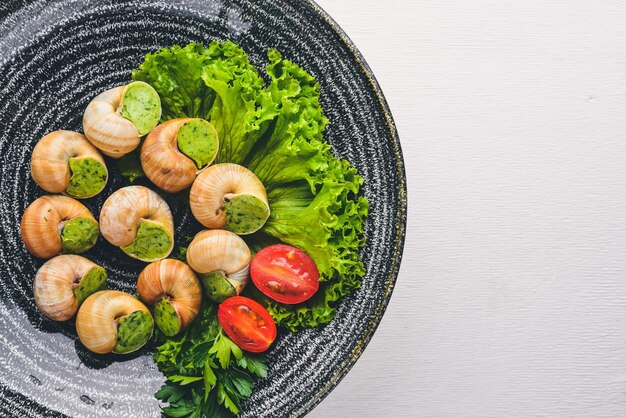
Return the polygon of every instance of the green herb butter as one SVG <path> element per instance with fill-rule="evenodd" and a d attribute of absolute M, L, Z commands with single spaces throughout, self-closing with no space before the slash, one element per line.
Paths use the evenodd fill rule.
<path fill-rule="evenodd" d="M 125 253 L 141 260 L 148 261 L 162 258 L 168 255 L 171 249 L 172 242 L 172 238 L 167 230 L 160 225 L 150 221 L 143 221 L 139 226 L 136 237 L 132 243 L 127 246 L 121 248 Z"/>
<path fill-rule="evenodd" d="M 149 339 L 152 335 L 154 326 L 154 321 L 152 317 L 148 312 L 142 311 L 136 311 L 131 314 L 118 319 L 118 340 L 114 352 L 120 354 L 128 353 L 136 350 L 142 347 Z"/>
<path fill-rule="evenodd" d="M 91 158 L 70 158 L 69 163 L 71 175 L 69 185 L 66 190 L 66 194 L 79 198 L 90 197 L 96 195 L 105 187 L 107 180 L 107 171 L 105 166 L 98 160 Z"/>
<path fill-rule="evenodd" d="M 225 201 L 224 210 L 226 217 L 226 223 L 224 229 L 240 234 L 247 234 L 252 233 L 260 229 L 269 217 L 269 209 L 264 202 L 252 195 L 241 195 Z"/>
<path fill-rule="evenodd" d="M 194 119 L 183 124 L 179 129 L 177 136 L 177 144 L 180 151 L 193 160 L 198 168 L 202 168 L 208 165 L 215 159 L 218 149 L 218 139 L 216 130 L 208 121 L 200 119 Z"/>
<path fill-rule="evenodd" d="M 123 117 L 131 121 L 136 127 L 141 136 L 145 135 L 151 131 L 158 123 L 161 116 L 161 103 L 158 93 L 149 84 L 142 82 L 133 82 L 127 86 L 122 99 L 120 112 Z"/>
<path fill-rule="evenodd" d="M 77 254 L 84 253 L 95 245 L 99 234 L 99 226 L 95 220 L 80 217 L 69 220 L 63 227 L 61 231 L 62 249 L 62 253 L 71 254 Z"/>
<path fill-rule="evenodd" d="M 175 309 L 167 298 L 163 298 L 153 306 L 153 312 L 156 325 L 166 336 L 175 336 L 180 330 L 181 324 L 179 316 Z"/>
<path fill-rule="evenodd" d="M 104 289 L 107 276 L 106 270 L 98 265 L 89 270 L 74 289 L 74 293 L 76 297 L 78 304 L 82 304 L 84 300 L 92 294 L 96 292 Z"/>
<path fill-rule="evenodd" d="M 200 281 L 205 295 L 215 302 L 221 303 L 228 298 L 236 295 L 236 289 L 227 279 L 222 272 L 215 271 L 213 272 L 199 275 Z"/>

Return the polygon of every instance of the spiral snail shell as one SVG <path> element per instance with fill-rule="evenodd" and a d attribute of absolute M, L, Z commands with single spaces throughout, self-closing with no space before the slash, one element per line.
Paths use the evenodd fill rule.
<path fill-rule="evenodd" d="M 59 255 L 49 260 L 40 267 L 35 276 L 33 290 L 36 305 L 43 314 L 55 321 L 65 321 L 73 317 L 84 300 L 93 293 L 103 289 L 107 276 L 106 270 L 95 263 L 81 256 L 75 255 Z"/>
<path fill-rule="evenodd" d="M 199 312 L 202 299 L 202 292 L 200 282 L 190 267 L 181 261 L 172 259 L 165 259 L 148 264 L 139 275 L 137 283 L 137 289 L 139 297 L 143 302 L 152 307 L 156 326 L 167 336 L 172 336 L 187 328 Z"/>
<path fill-rule="evenodd" d="M 157 193 L 143 186 L 127 186 L 116 191 L 108 197 L 102 207 L 100 215 L 100 225 L 102 234 L 107 241 L 114 245 L 120 247 L 128 256 L 147 262 L 155 261 L 167 257 L 173 248 L 174 240 L 174 224 L 172 215 L 168 205 Z"/>
<path fill-rule="evenodd" d="M 260 229 L 269 217 L 270 211 L 265 188 L 256 175 L 244 167 L 236 164 L 224 163 L 211 166 L 198 175 L 190 190 L 190 206 L 193 214 L 200 223 L 209 228 L 225 229 L 241 235 L 253 233 Z"/>
<path fill-rule="evenodd" d="M 88 105 L 83 116 L 83 130 L 87 139 L 106 155 L 115 158 L 119 158 L 135 149 L 139 144 L 142 136 L 146 135 L 157 125 L 161 115 L 161 103 L 158 93 L 148 84 L 138 80 L 127 85 L 113 88 L 102 93 L 95 97 Z"/>
<path fill-rule="evenodd" d="M 65 193 L 76 198 L 88 198 L 99 194 L 107 183 L 108 173 L 105 162 L 99 151 L 82 135 L 73 131 L 57 130 L 44 136 L 34 147 L 31 159 L 31 175 L 34 181 L 45 191 L 53 193 Z"/>
<path fill-rule="evenodd" d="M 232 296 L 239 295 L 247 284 L 251 259 L 251 251 L 241 237 L 232 232 L 223 230 L 205 230 L 198 233 L 194 238 L 187 249 L 186 258 L 188 264 L 199 276 L 205 294 L 213 301 L 220 302 Z"/>
<path fill-rule="evenodd" d="M 142 146 L 140 155 L 142 167 L 147 177 L 156 185 L 163 190 L 169 192 L 177 192 L 191 186 L 197 174 L 213 162 L 217 154 L 219 142 L 215 128 L 206 120 L 197 118 L 180 118 L 170 120 L 156 127 L 146 138 Z"/>
<path fill-rule="evenodd" d="M 104 354 L 112 352 L 118 354 L 130 353 L 142 347 L 149 340 L 153 333 L 154 321 L 147 307 L 140 301 L 129 294 L 115 290 L 104 290 L 95 293 L 88 297 L 80 307 L 76 319 L 76 328 L 79 339 L 84 346 L 91 351 L 98 354 Z"/>
<path fill-rule="evenodd" d="M 21 233 L 22 239 L 28 251 L 38 257 L 46 259 L 62 253 L 72 253 L 76 254 L 85 252 L 95 245 L 99 234 L 99 228 L 97 222 L 89 210 L 82 204 L 71 197 L 60 195 L 47 195 L 37 199 L 28 206 L 21 219 Z"/>

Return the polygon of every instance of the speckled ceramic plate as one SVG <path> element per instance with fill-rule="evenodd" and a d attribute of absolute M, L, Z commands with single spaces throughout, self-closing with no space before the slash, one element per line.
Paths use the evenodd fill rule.
<path fill-rule="evenodd" d="M 325 327 L 296 334 L 283 333 L 269 354 L 269 378 L 259 381 L 251 398 L 245 403 L 243 417 L 303 416 L 320 402 L 342 378 L 359 357 L 379 323 L 392 292 L 401 259 L 406 219 L 406 188 L 402 155 L 392 117 L 373 75 L 354 46 L 334 22 L 314 3 L 293 0 L 253 1 L 200 0 L 136 1 L 99 0 L 3 0 L 0 5 L 0 270 L 0 416 L 157 417 L 161 412 L 153 394 L 164 380 L 150 357 L 151 346 L 129 357 L 94 356 L 77 342 L 73 324 L 58 324 L 43 318 L 35 308 L 31 291 L 34 274 L 42 262 L 27 253 L 19 236 L 19 220 L 26 206 L 43 193 L 29 178 L 29 157 L 35 142 L 46 133 L 58 129 L 81 130 L 81 114 L 91 98 L 101 91 L 129 80 L 131 69 L 137 67 L 146 53 L 167 46 L 229 38 L 245 47 L 256 67 L 263 67 L 267 48 L 273 47 L 317 76 L 321 86 L 323 107 L 332 123 L 326 133 L 337 155 L 351 161 L 365 178 L 364 193 L 371 205 L 366 230 L 367 244 L 361 256 L 368 270 L 361 289 L 339 303 L 336 319 Z M 133 292 L 135 279 L 143 264 L 126 257 L 102 240 L 87 255 L 110 271 L 109 287 Z M 176 236 L 180 239 L 198 227 L 186 207 L 170 201 L 176 222 Z M 113 169 L 105 192 L 85 202 L 95 215 L 110 192 L 128 183 Z"/>

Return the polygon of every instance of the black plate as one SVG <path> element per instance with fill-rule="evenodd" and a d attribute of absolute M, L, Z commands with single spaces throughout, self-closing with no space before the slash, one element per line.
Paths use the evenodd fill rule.
<path fill-rule="evenodd" d="M 100 91 L 128 81 L 131 69 L 137 67 L 145 53 L 176 44 L 231 39 L 245 47 L 257 68 L 265 65 L 265 51 L 272 46 L 316 75 L 321 85 L 323 107 L 332 123 L 325 134 L 339 156 L 349 159 L 365 178 L 364 193 L 371 205 L 366 231 L 367 245 L 361 256 L 368 270 L 361 289 L 340 302 L 336 319 L 326 327 L 294 334 L 282 333 L 269 355 L 269 377 L 257 384 L 251 398 L 245 403 L 243 417 L 302 416 L 318 404 L 347 373 L 371 338 L 385 310 L 395 282 L 402 253 L 406 220 L 406 183 L 400 146 L 392 117 L 376 81 L 360 54 L 339 27 L 314 3 L 290 0 L 259 1 L 193 0 L 145 1 L 79 0 L 48 1 L 4 0 L 0 6 L 0 156 L 1 160 L 0 243 L 0 410 L 2 416 L 53 416 L 60 413 L 80 417 L 128 417 L 159 416 L 159 406 L 153 395 L 164 379 L 150 357 L 151 346 L 130 357 L 95 356 L 87 352 L 76 341 L 73 323 L 59 324 L 43 318 L 34 307 L 31 287 L 35 272 L 43 262 L 27 254 L 19 235 L 19 220 L 26 206 L 43 193 L 29 177 L 29 159 L 34 143 L 46 133 L 58 129 L 81 130 L 81 115 L 89 100 Z M 87 254 L 110 271 L 110 287 L 133 292 L 136 276 L 144 264 L 124 256 L 104 241 Z M 199 228 L 185 207 L 172 199 L 178 242 L 189 232 Z M 106 195 L 128 183 L 113 170 L 108 186 L 100 196 L 85 201 L 96 217 Z"/>

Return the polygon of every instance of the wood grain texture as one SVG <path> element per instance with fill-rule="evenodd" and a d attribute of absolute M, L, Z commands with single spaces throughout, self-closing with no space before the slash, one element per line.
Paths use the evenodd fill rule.
<path fill-rule="evenodd" d="M 356 366 L 332 394 L 311 413 L 310 417 L 623 417 L 626 413 L 626 78 L 626 3 L 618 1 L 424 1 L 318 0 L 358 46 L 375 73 L 393 111 L 403 145 L 409 184 L 409 224 L 402 268 L 391 303 L 375 337 Z"/>

